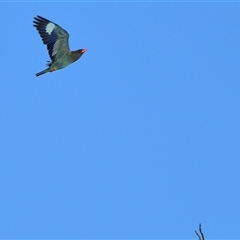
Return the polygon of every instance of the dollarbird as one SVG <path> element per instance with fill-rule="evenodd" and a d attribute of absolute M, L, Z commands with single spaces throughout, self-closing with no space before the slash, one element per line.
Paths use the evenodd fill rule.
<path fill-rule="evenodd" d="M 41 37 L 44 44 L 47 45 L 48 52 L 51 60 L 47 64 L 48 68 L 42 71 L 37 73 L 36 76 L 39 76 L 46 73 L 55 71 L 66 67 L 79 59 L 87 50 L 85 49 L 81 49 L 74 51 L 70 51 L 68 42 L 69 38 L 68 32 L 61 27 L 55 23 L 37 15 L 34 19 L 33 23 Z"/>

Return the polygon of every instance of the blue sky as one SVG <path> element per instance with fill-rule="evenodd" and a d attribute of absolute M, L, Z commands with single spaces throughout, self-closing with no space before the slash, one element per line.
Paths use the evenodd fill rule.
<path fill-rule="evenodd" d="M 197 239 L 194 232 L 201 222 L 206 239 L 240 238 L 239 186 L 240 182 L 240 115 L 239 111 L 240 71 L 240 3 L 169 3 L 165 2 L 119 3 L 72 3 L 68 2 L 10 3 L 1 3 L 1 73 L 0 84 L 1 138 L 0 185 L 1 189 L 0 208 L 0 238 L 94 239 Z M 70 34 L 70 49 L 75 50 L 83 47 L 89 49 L 80 60 L 66 68 L 37 78 L 35 74 L 45 68 L 48 54 L 32 22 L 35 15 L 42 16 L 60 25 Z"/>

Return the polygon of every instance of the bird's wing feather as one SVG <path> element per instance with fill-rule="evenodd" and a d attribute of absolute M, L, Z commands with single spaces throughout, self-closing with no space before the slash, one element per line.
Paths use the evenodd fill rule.
<path fill-rule="evenodd" d="M 61 56 L 66 55 L 70 53 L 70 51 L 68 43 L 69 36 L 68 32 L 63 29 L 58 25 L 53 22 L 46 19 L 40 16 L 36 16 L 38 17 L 34 17 L 33 25 L 38 31 L 41 37 L 44 44 L 47 45 L 48 52 L 52 62 L 54 61 Z"/>

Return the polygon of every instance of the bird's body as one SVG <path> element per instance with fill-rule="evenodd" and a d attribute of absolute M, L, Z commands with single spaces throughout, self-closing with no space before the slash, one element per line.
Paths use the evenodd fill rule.
<path fill-rule="evenodd" d="M 48 68 L 36 74 L 36 76 L 39 76 L 48 72 L 52 72 L 66 67 L 72 63 L 78 60 L 86 50 L 87 49 L 81 49 L 74 51 L 70 51 L 68 44 L 69 34 L 63 29 L 58 25 L 42 17 L 38 16 L 37 16 L 33 22 L 34 22 L 34 27 L 36 27 L 42 39 L 43 43 L 47 45 L 49 55 L 52 61 L 48 63 Z"/>

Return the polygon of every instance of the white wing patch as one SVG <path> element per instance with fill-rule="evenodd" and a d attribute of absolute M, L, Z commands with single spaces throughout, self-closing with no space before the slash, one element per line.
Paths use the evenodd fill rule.
<path fill-rule="evenodd" d="M 55 27 L 55 24 L 51 23 L 47 24 L 46 28 L 46 32 L 50 35 Z"/>

